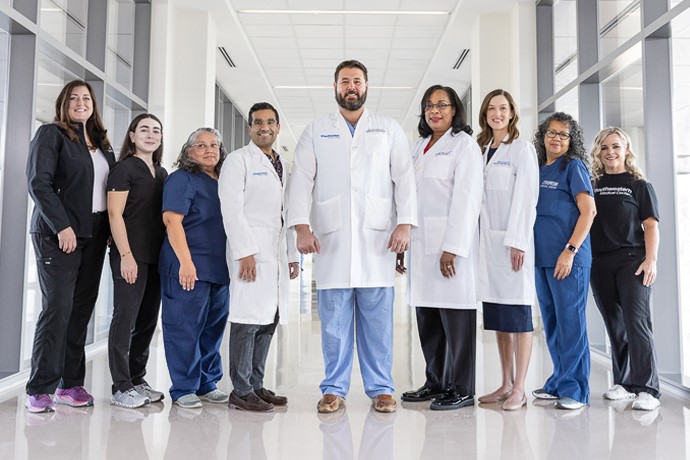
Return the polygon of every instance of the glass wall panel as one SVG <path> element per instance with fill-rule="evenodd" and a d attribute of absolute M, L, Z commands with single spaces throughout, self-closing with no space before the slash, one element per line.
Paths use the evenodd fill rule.
<path fill-rule="evenodd" d="M 575 120 L 579 120 L 578 92 L 578 88 L 575 87 L 556 100 L 555 105 L 555 110 L 558 111 L 567 113 L 571 115 Z"/>
<path fill-rule="evenodd" d="M 681 328 L 683 348 L 681 355 L 683 356 L 682 373 L 686 376 L 690 376 L 690 137 L 687 133 L 690 126 L 690 11 L 687 11 L 677 17 L 672 24 L 673 35 L 672 46 L 674 150 L 676 191 L 678 250 L 680 289 Z"/>
<path fill-rule="evenodd" d="M 553 24 L 554 72 L 554 83 L 556 92 L 575 79 L 578 75 L 577 60 L 577 39 L 576 0 L 559 0 L 554 4 L 552 9 L 553 15 Z"/>
<path fill-rule="evenodd" d="M 600 56 L 605 56 L 639 32 L 641 28 L 640 0 L 598 0 L 599 12 Z"/>
<path fill-rule="evenodd" d="M 86 42 L 86 36 L 88 13 L 88 0 L 41 0 L 40 5 L 40 24 L 41 28 L 76 52 L 81 56 L 85 56 Z"/>
<path fill-rule="evenodd" d="M 110 0 L 108 7 L 108 26 L 106 60 L 106 71 L 110 76 L 114 76 L 116 82 L 129 89 L 132 87 L 132 75 L 134 40 L 134 26 L 135 6 L 133 0 Z"/>
<path fill-rule="evenodd" d="M 8 63 L 9 61 L 9 43 L 10 35 L 5 31 L 0 28 L 0 203 L 2 203 L 3 180 L 4 172 L 5 131 L 5 123 L 7 96 L 7 89 L 9 69 Z M 0 229 L 2 228 L 1 213 L 0 214 Z"/>
<path fill-rule="evenodd" d="M 640 59 L 611 76 L 601 83 L 602 111 L 602 126 L 619 126 L 631 136 L 632 146 L 637 156 L 638 163 L 644 171 L 646 162 L 644 135 L 644 118 L 642 74 L 642 64 Z"/>

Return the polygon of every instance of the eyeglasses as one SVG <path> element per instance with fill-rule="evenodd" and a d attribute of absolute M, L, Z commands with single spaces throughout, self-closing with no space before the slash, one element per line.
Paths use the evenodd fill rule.
<path fill-rule="evenodd" d="M 211 143 L 213 144 L 208 145 L 201 143 L 199 144 L 192 144 L 191 147 L 200 150 L 213 150 L 215 151 L 220 150 L 220 144 L 216 143 Z"/>
<path fill-rule="evenodd" d="M 557 135 L 559 139 L 564 141 L 570 139 L 570 134 L 566 132 L 559 132 L 552 130 L 547 130 L 545 134 L 546 134 L 546 136 L 550 138 L 555 138 Z"/>
<path fill-rule="evenodd" d="M 426 111 L 430 111 L 434 108 L 436 108 L 440 111 L 442 111 L 449 107 L 452 107 L 452 104 L 444 103 L 439 103 L 435 104 L 427 102 L 424 106 L 424 110 Z"/>
<path fill-rule="evenodd" d="M 270 119 L 266 121 L 260 119 L 256 119 L 252 121 L 252 126 L 255 127 L 261 127 L 265 125 L 270 127 L 274 127 L 278 124 L 276 120 Z"/>

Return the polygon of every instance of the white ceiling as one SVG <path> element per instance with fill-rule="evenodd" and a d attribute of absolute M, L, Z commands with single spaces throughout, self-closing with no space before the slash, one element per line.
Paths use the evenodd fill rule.
<path fill-rule="evenodd" d="M 226 49 L 237 67 L 231 69 L 218 53 L 217 82 L 245 115 L 252 103 L 266 100 L 275 105 L 281 116 L 281 144 L 287 147 L 291 155 L 297 140 L 303 129 L 310 121 L 336 109 L 332 87 L 335 67 L 344 59 L 358 59 L 369 69 L 369 89 L 367 107 L 397 119 L 411 136 L 418 121 L 419 99 L 427 87 L 437 83 L 452 86 L 461 95 L 470 87 L 471 67 L 471 54 L 458 71 L 452 69 L 463 49 L 470 48 L 472 24 L 479 13 L 506 11 L 520 0 L 346 0 L 262 0 L 197 0 L 188 4 L 210 10 L 218 26 L 218 45 Z M 355 14 L 298 14 L 293 11 L 318 10 L 441 11 L 443 15 Z M 241 10 L 291 10 L 293 12 L 250 14 Z M 284 88 L 280 86 L 319 86 L 311 89 Z"/>

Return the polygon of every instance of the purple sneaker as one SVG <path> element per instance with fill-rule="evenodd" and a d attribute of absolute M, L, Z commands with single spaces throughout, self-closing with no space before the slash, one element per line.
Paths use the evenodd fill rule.
<path fill-rule="evenodd" d="M 76 386 L 71 388 L 65 389 L 60 388 L 56 390 L 53 400 L 54 403 L 68 405 L 74 407 L 92 406 L 94 402 L 93 397 L 81 386 Z"/>
<path fill-rule="evenodd" d="M 28 411 L 32 413 L 37 413 L 54 412 L 55 408 L 53 402 L 48 394 L 35 394 L 33 395 L 27 395 L 25 402 L 25 405 Z"/>

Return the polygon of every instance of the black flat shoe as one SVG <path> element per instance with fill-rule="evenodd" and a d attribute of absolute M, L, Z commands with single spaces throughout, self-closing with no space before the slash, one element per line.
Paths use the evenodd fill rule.
<path fill-rule="evenodd" d="M 442 398 L 438 398 L 431 403 L 430 408 L 432 410 L 452 410 L 462 408 L 462 407 L 474 405 L 474 395 L 462 395 L 455 393 L 449 393 Z"/>
<path fill-rule="evenodd" d="M 414 402 L 427 401 L 447 395 L 446 392 L 442 390 L 436 390 L 423 386 L 418 389 L 409 391 L 402 393 L 401 398 L 402 401 L 410 402 Z"/>

